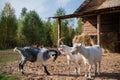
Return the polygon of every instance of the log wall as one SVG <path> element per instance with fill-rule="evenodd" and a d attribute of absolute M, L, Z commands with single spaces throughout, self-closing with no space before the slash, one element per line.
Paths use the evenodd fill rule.
<path fill-rule="evenodd" d="M 96 27 L 97 22 L 96 17 L 97 16 L 94 16 L 90 17 L 84 17 L 83 19 L 83 23 L 84 23 L 82 27 L 83 27 L 83 32 L 82 33 L 90 35 L 96 35 L 97 32 Z"/>
<path fill-rule="evenodd" d="M 120 52 L 120 46 L 119 48 L 120 44 L 120 14 L 119 16 L 120 12 L 116 12 L 118 13 L 113 13 L 100 15 L 100 35 L 105 37 L 105 34 L 107 36 L 110 36 L 110 38 L 108 37 L 110 39 L 111 37 L 111 40 L 115 40 L 113 41 L 112 41 L 111 45 L 114 45 L 112 49 L 111 47 L 112 51 L 116 51 Z M 97 35 L 97 16 L 91 16 L 87 17 L 83 17 L 83 27 L 82 25 L 83 29 L 83 32 L 82 33 L 90 35 Z M 105 41 L 101 41 L 104 40 L 102 37 L 100 42 L 104 42 Z M 103 44 L 107 45 L 105 43 Z M 113 35 L 110 35 L 111 34 Z M 114 35 L 116 36 L 113 36 Z M 106 42 L 107 44 L 107 41 Z"/>

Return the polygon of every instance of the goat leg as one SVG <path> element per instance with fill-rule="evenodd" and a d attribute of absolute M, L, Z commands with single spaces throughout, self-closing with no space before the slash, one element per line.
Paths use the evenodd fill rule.
<path fill-rule="evenodd" d="M 101 64 L 100 66 L 101 62 L 99 60 L 98 66 L 98 70 L 97 68 L 98 72 L 98 75 L 100 75 L 100 70 Z"/>
<path fill-rule="evenodd" d="M 87 79 L 87 64 L 85 62 L 85 76 Z"/>
<path fill-rule="evenodd" d="M 89 65 L 89 69 L 87 70 L 89 70 L 89 74 L 88 79 L 91 79 L 91 67 L 93 66 Z"/>
<path fill-rule="evenodd" d="M 96 77 L 97 74 L 97 63 L 95 63 L 95 68 L 94 71 Z"/>
<path fill-rule="evenodd" d="M 43 65 L 44 72 L 48 75 L 50 75 L 50 74 L 47 69 L 45 65 Z"/>
<path fill-rule="evenodd" d="M 25 63 L 26 63 L 27 60 L 22 60 L 20 64 L 19 65 L 19 70 L 20 70 L 23 75 L 24 73 L 23 68 Z"/>
<path fill-rule="evenodd" d="M 68 71 L 68 77 L 70 74 L 70 61 L 71 60 L 67 59 Z"/>
<path fill-rule="evenodd" d="M 75 65 L 76 73 L 77 77 L 79 74 L 79 70 L 78 69 L 79 67 L 78 62 L 75 63 L 76 67 Z"/>
<path fill-rule="evenodd" d="M 24 74 L 23 67 L 23 66 L 20 62 L 19 66 L 19 70 L 20 70 L 22 74 Z"/>

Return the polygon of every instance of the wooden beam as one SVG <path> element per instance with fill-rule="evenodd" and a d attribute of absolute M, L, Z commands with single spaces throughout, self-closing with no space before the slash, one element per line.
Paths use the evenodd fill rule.
<path fill-rule="evenodd" d="M 111 8 L 107 8 L 101 9 L 96 9 L 91 11 L 87 11 L 78 13 L 75 14 L 75 13 L 61 16 L 49 17 L 50 18 L 57 19 L 55 18 L 59 19 L 57 18 L 61 19 L 65 19 L 74 18 L 78 18 L 82 17 L 82 18 L 90 16 L 96 16 L 98 14 L 102 15 L 103 14 L 107 14 L 120 12 L 120 7 L 115 7 Z"/>
<path fill-rule="evenodd" d="M 101 22 L 100 17 L 100 15 L 97 15 L 97 44 L 100 45 L 100 28 L 101 26 L 100 25 L 100 20 Z"/>
<path fill-rule="evenodd" d="M 61 46 L 60 45 L 59 39 L 61 38 L 61 20 L 62 19 L 58 18 L 58 38 L 57 47 Z"/>
<path fill-rule="evenodd" d="M 52 17 L 48 17 L 50 18 L 57 19 L 55 18 L 59 19 L 57 18 L 61 19 L 65 19 L 74 18 L 79 18 L 80 16 L 80 14 L 70 14 L 68 15 L 58 16 Z"/>

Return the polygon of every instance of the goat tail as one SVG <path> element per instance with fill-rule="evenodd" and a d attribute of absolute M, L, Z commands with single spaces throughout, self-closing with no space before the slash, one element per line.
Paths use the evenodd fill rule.
<path fill-rule="evenodd" d="M 16 47 L 12 50 L 15 52 L 16 51 L 20 51 L 21 53 L 22 49 L 23 48 Z"/>
<path fill-rule="evenodd" d="M 17 47 L 16 47 L 13 49 L 14 53 L 17 49 Z"/>

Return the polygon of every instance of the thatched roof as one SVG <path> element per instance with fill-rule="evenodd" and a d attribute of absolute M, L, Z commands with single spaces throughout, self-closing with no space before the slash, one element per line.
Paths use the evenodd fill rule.
<path fill-rule="evenodd" d="M 111 8 L 120 7 L 120 0 L 85 0 L 80 6 L 77 10 L 76 8 L 76 12 L 75 10 L 74 14 L 79 14 L 93 11 L 105 9 Z"/>

